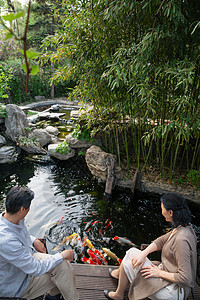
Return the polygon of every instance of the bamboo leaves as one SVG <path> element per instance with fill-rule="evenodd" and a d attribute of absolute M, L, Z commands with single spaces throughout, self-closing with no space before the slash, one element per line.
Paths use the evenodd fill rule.
<path fill-rule="evenodd" d="M 132 159 L 139 167 L 143 163 L 145 168 L 154 163 L 163 171 L 167 165 L 170 169 L 171 179 L 176 165 L 186 162 L 186 167 L 199 167 L 199 121 L 200 103 L 199 96 L 200 92 L 199 51 L 200 37 L 198 33 L 199 29 L 199 9 L 195 0 L 163 0 L 131 1 L 127 0 L 101 1 L 95 0 L 91 3 L 72 0 L 65 0 L 62 7 L 63 11 L 60 20 L 61 27 L 55 35 L 45 41 L 44 46 L 50 44 L 54 46 L 54 50 L 45 57 L 57 61 L 60 65 L 55 72 L 55 80 L 63 80 L 77 77 L 77 88 L 72 92 L 72 96 L 89 101 L 94 105 L 94 111 L 80 121 L 88 125 L 94 133 L 101 131 L 105 134 L 105 145 L 109 151 L 116 153 L 120 162 L 126 157 L 127 167 Z"/>

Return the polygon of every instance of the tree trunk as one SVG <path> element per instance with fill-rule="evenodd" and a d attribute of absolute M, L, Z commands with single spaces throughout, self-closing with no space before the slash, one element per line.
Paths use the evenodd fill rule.
<path fill-rule="evenodd" d="M 52 83 L 51 88 L 51 99 L 54 99 L 54 90 L 55 86 L 54 83 Z M 51 62 L 51 78 L 53 78 L 54 74 L 54 62 Z"/>

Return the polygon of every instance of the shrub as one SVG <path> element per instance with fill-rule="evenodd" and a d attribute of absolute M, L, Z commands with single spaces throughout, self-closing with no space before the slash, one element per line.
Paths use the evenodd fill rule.
<path fill-rule="evenodd" d="M 67 154 L 71 152 L 71 148 L 70 150 L 69 145 L 66 141 L 61 142 L 57 147 L 56 146 L 55 152 L 62 154 Z"/>

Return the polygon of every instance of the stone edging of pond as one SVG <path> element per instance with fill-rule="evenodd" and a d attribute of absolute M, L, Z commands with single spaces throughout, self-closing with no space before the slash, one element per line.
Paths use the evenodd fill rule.
<path fill-rule="evenodd" d="M 184 189 L 181 187 L 176 187 L 169 184 L 167 184 L 160 182 L 153 182 L 142 179 L 143 188 L 143 192 L 146 194 L 153 196 L 159 197 L 164 193 L 171 192 L 175 192 L 181 194 L 187 201 L 192 202 L 196 204 L 200 205 L 200 191 L 197 191 L 193 189 Z M 132 180 L 124 180 L 126 181 L 121 181 L 116 185 L 120 188 L 126 188 L 130 189 L 132 184 Z"/>
<path fill-rule="evenodd" d="M 21 108 L 32 109 L 38 108 L 44 106 L 49 106 L 58 104 L 67 105 L 68 105 L 73 108 L 73 107 L 77 109 L 81 106 L 78 105 L 78 102 L 76 101 L 73 102 L 62 99 L 54 99 L 56 100 L 51 99 L 47 99 L 47 100 L 37 102 L 33 102 L 28 104 L 23 105 L 23 104 L 18 106 Z"/>

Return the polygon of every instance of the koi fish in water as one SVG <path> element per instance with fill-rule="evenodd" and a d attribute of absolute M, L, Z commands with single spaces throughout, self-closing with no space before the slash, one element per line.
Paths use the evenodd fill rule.
<path fill-rule="evenodd" d="M 102 263 L 100 259 L 96 256 L 92 250 L 88 249 L 87 252 L 90 257 L 96 264 L 101 265 L 102 265 Z"/>
<path fill-rule="evenodd" d="M 95 248 L 94 247 L 91 241 L 87 238 L 85 242 L 87 246 L 91 249 Z"/>
<path fill-rule="evenodd" d="M 70 235 L 69 236 L 64 238 L 61 243 L 61 244 L 65 244 L 69 241 L 70 241 L 74 238 L 79 236 L 78 233 L 74 233 Z"/>
<path fill-rule="evenodd" d="M 92 221 L 91 226 L 92 226 L 96 224 L 101 224 L 103 223 L 97 220 L 93 222 Z"/>
<path fill-rule="evenodd" d="M 87 221 L 84 229 L 84 231 L 88 232 L 86 231 L 89 231 L 91 224 L 95 221 L 92 220 L 88 222 Z"/>
<path fill-rule="evenodd" d="M 139 248 L 141 248 L 126 238 L 115 236 L 113 239 L 113 240 L 118 242 L 120 244 L 124 244 L 134 247 Z"/>
<path fill-rule="evenodd" d="M 103 223 L 97 220 L 95 221 L 91 222 L 93 223 L 88 222 L 90 223 L 88 228 L 87 224 L 86 227 L 87 225 L 87 229 L 85 229 L 85 231 L 86 233 L 92 229 L 92 225 L 93 226 L 97 224 L 101 224 Z"/>
<path fill-rule="evenodd" d="M 92 249 L 92 250 L 95 254 L 103 263 L 103 264 L 107 265 L 108 263 L 106 259 L 102 253 L 98 250 L 95 248 Z"/>
<path fill-rule="evenodd" d="M 81 260 L 83 263 L 92 264 L 92 265 L 96 265 L 96 264 L 92 259 L 84 257 L 82 257 Z"/>
<path fill-rule="evenodd" d="M 121 263 L 121 259 L 117 257 L 115 253 L 114 253 L 110 250 L 107 248 L 102 248 L 102 249 L 106 254 L 106 255 L 115 260 L 119 263 Z"/>
<path fill-rule="evenodd" d="M 106 225 L 105 230 L 106 230 L 111 226 L 113 222 L 111 221 Z"/>
<path fill-rule="evenodd" d="M 97 240 L 101 243 L 106 242 L 104 243 L 110 244 L 110 243 L 112 239 L 113 238 L 107 237 L 100 237 L 102 238 Z"/>
<path fill-rule="evenodd" d="M 61 246 L 71 241 L 79 236 L 78 233 L 74 233 L 69 236 L 67 237 L 64 237 L 62 241 L 58 244 L 59 245 L 55 247 L 51 250 L 54 251 L 59 251 Z"/>
<path fill-rule="evenodd" d="M 82 246 L 85 246 L 86 245 L 86 241 L 88 238 L 88 236 L 87 236 L 83 239 L 82 244 Z"/>

